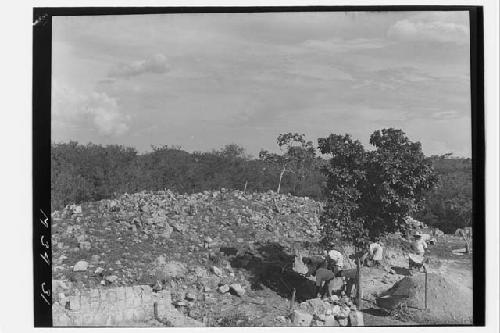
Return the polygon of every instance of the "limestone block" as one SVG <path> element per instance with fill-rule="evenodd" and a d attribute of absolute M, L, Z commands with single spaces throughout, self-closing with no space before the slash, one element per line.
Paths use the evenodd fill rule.
<path fill-rule="evenodd" d="M 324 326 L 334 327 L 335 326 L 339 326 L 339 324 L 335 318 L 335 316 L 333 315 L 327 315 L 325 318 L 325 324 Z"/>
<path fill-rule="evenodd" d="M 293 316 L 293 324 L 297 326 L 306 326 L 306 327 L 310 326 L 313 319 L 313 317 L 311 314 L 297 310 L 295 310 Z"/>
<path fill-rule="evenodd" d="M 348 325 L 348 319 L 346 318 L 340 318 L 338 319 L 337 319 L 340 326 L 344 327 Z"/>
<path fill-rule="evenodd" d="M 114 289 L 109 289 L 107 292 L 107 301 L 111 303 L 116 303 L 118 299 L 117 296 L 116 290 Z"/>
<path fill-rule="evenodd" d="M 91 307 L 91 298 L 87 296 L 82 296 L 81 299 L 81 311 L 90 311 Z"/>
<path fill-rule="evenodd" d="M 76 311 L 80 310 L 80 297 L 79 295 L 69 296 L 70 308 L 70 310 Z"/>
<path fill-rule="evenodd" d="M 152 304 L 153 297 L 150 291 L 149 292 L 145 291 L 146 292 L 143 292 L 141 300 L 142 304 L 146 304 L 144 303 L 150 304 L 148 303 Z"/>
<path fill-rule="evenodd" d="M 91 298 L 90 301 L 90 309 L 95 311 L 96 310 L 99 308 L 100 308 L 101 300 L 98 298 Z"/>
<path fill-rule="evenodd" d="M 350 326 L 364 326 L 363 314 L 361 311 L 357 311 L 357 310 L 355 311 L 351 311 L 349 314 L 349 320 Z"/>
<path fill-rule="evenodd" d="M 126 304 L 126 294 L 125 289 L 124 287 L 120 287 L 116 289 L 115 290 L 118 302 L 121 306 L 125 306 Z"/>
<path fill-rule="evenodd" d="M 134 314 L 134 321 L 142 321 L 146 320 L 146 312 L 141 308 L 137 308 L 139 309 L 135 309 Z"/>
<path fill-rule="evenodd" d="M 124 322 L 132 322 L 134 320 L 134 316 L 135 310 L 132 308 L 128 308 L 123 311 L 123 318 Z"/>
<path fill-rule="evenodd" d="M 116 323 L 112 315 L 110 314 L 108 314 L 106 318 L 106 322 L 105 322 L 104 326 L 115 326 L 115 322 Z"/>

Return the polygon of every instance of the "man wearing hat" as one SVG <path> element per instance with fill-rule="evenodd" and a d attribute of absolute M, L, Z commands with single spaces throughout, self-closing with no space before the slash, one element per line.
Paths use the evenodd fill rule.
<path fill-rule="evenodd" d="M 413 267 L 420 267 L 423 265 L 424 259 L 425 250 L 427 249 L 427 245 L 425 241 L 422 237 L 420 233 L 416 233 L 414 236 L 414 240 L 411 244 L 411 248 L 413 252 L 414 253 L 409 253 L 409 265 L 410 269 Z"/>

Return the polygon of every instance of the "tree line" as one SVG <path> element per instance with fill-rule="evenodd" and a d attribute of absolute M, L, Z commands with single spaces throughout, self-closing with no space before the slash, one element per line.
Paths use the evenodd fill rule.
<path fill-rule="evenodd" d="M 318 139 L 319 156 L 312 142 L 306 140 L 304 134 L 286 133 L 279 136 L 276 143 L 281 153 L 271 153 L 262 149 L 257 158 L 248 155 L 243 148 L 235 144 L 229 144 L 220 149 L 207 152 L 187 152 L 176 146 L 153 146 L 152 151 L 140 154 L 133 148 L 116 145 L 104 146 L 90 143 L 83 145 L 73 141 L 66 143 L 53 143 L 51 147 L 51 198 L 52 210 L 60 209 L 68 204 L 111 198 L 120 194 L 149 190 L 154 191 L 168 189 L 181 193 L 191 193 L 222 188 L 261 192 L 271 190 L 298 196 L 307 196 L 328 203 L 332 198 L 332 180 L 327 170 L 332 168 L 332 150 L 343 147 L 328 146 L 328 138 Z M 441 228 L 444 232 L 453 232 L 456 228 L 471 225 L 472 185 L 471 163 L 469 159 L 451 159 L 446 156 L 434 156 L 429 158 L 416 154 L 436 172 L 435 186 L 431 186 L 422 193 L 418 200 L 422 205 L 413 213 L 425 223 Z M 360 170 L 356 168 L 356 159 L 352 156 L 353 165 L 345 165 L 345 177 L 358 178 Z M 377 166 L 373 163 L 362 167 L 372 171 L 372 177 L 378 175 Z M 388 167 L 394 162 L 385 156 L 378 156 Z M 337 200 L 344 199 L 353 193 L 347 192 L 340 195 Z M 347 137 L 338 136 L 339 142 Z M 408 151 L 410 157 L 416 153 Z"/>

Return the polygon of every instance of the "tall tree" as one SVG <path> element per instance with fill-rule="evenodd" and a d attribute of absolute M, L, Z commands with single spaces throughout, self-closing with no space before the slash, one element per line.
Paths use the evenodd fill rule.
<path fill-rule="evenodd" d="M 357 140 L 353 141 L 350 135 L 343 135 L 332 134 L 327 138 L 322 138 L 318 139 L 318 145 L 320 152 L 330 158 L 327 164 L 322 167 L 321 171 L 326 175 L 327 179 L 325 191 L 326 201 L 323 214 L 320 219 L 324 238 L 322 240 L 328 244 L 333 243 L 336 239 L 335 235 L 339 233 L 342 240 L 352 243 L 357 247 L 362 247 L 366 241 L 368 235 L 359 211 L 359 201 L 362 195 L 362 184 L 366 181 L 365 158 L 365 152 L 361 143 Z"/>
<path fill-rule="evenodd" d="M 280 193 L 282 181 L 285 172 L 296 174 L 300 181 L 304 178 L 308 168 L 314 163 L 315 151 L 312 141 L 305 141 L 305 134 L 291 133 L 286 133 L 278 135 L 277 142 L 282 154 L 271 153 L 263 149 L 259 154 L 259 159 L 276 168 L 279 170 L 279 175 L 278 186 L 276 192 Z"/>
<path fill-rule="evenodd" d="M 349 135 L 342 136 L 333 134 L 326 138 L 318 140 L 320 151 L 324 154 L 330 155 L 330 164 L 322 170 L 328 179 L 326 190 L 327 202 L 322 219 L 322 226 L 327 240 L 333 230 L 340 232 L 343 239 L 354 243 L 357 247 L 388 232 L 403 231 L 407 228 L 403 218 L 421 209 L 425 193 L 437 183 L 437 177 L 433 170 L 431 161 L 424 156 L 419 142 L 411 142 L 402 131 L 390 128 L 376 131 L 370 136 L 370 143 L 377 149 L 366 152 L 359 141 L 353 141 Z"/>
<path fill-rule="evenodd" d="M 370 143 L 377 149 L 366 153 L 366 181 L 362 190 L 363 195 L 360 201 L 360 209 L 367 225 L 372 239 L 384 233 L 404 230 L 406 226 L 403 217 L 414 214 L 423 208 L 425 194 L 436 185 L 438 178 L 433 169 L 432 161 L 423 154 L 420 142 L 412 142 L 402 130 L 390 128 L 376 131 L 370 136 Z"/>
<path fill-rule="evenodd" d="M 367 152 L 359 141 L 353 141 L 349 134 L 344 136 L 333 134 L 326 138 L 317 139 L 320 152 L 330 157 L 329 163 L 321 170 L 327 178 L 327 184 L 325 190 L 327 198 L 325 208 L 320 220 L 324 245 L 329 245 L 336 240 L 336 233 L 343 240 L 354 244 L 357 253 L 366 248 L 368 242 L 385 233 L 407 228 L 402 218 L 418 209 L 425 192 L 433 186 L 437 179 L 430 163 L 422 154 L 420 142 L 412 143 L 401 130 L 391 129 L 373 132 L 369 142 L 377 149 Z M 358 255 L 357 264 L 357 304 L 361 309 L 361 279 L 360 260 Z"/>

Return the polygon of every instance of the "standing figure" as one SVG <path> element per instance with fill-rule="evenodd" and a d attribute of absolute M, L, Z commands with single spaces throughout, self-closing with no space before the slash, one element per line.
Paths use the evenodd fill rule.
<path fill-rule="evenodd" d="M 384 249 L 382 241 L 378 240 L 379 241 L 370 244 L 370 248 L 369 251 L 370 255 L 369 257 L 371 261 L 371 262 L 374 266 L 379 267 L 382 265 L 382 260 L 384 257 Z"/>
<path fill-rule="evenodd" d="M 383 257 L 383 252 L 384 250 L 383 245 L 384 245 L 382 241 L 378 240 L 370 244 L 368 249 L 361 257 L 361 262 L 363 266 L 367 266 L 369 267 L 373 266 L 380 267 L 382 263 Z"/>
<path fill-rule="evenodd" d="M 420 234 L 415 234 L 414 236 L 414 240 L 411 244 L 411 249 L 413 253 L 409 253 L 409 268 L 411 271 L 414 267 L 419 269 L 423 268 L 424 259 L 424 255 L 427 248 L 427 245 L 425 241 L 421 236 Z"/>

